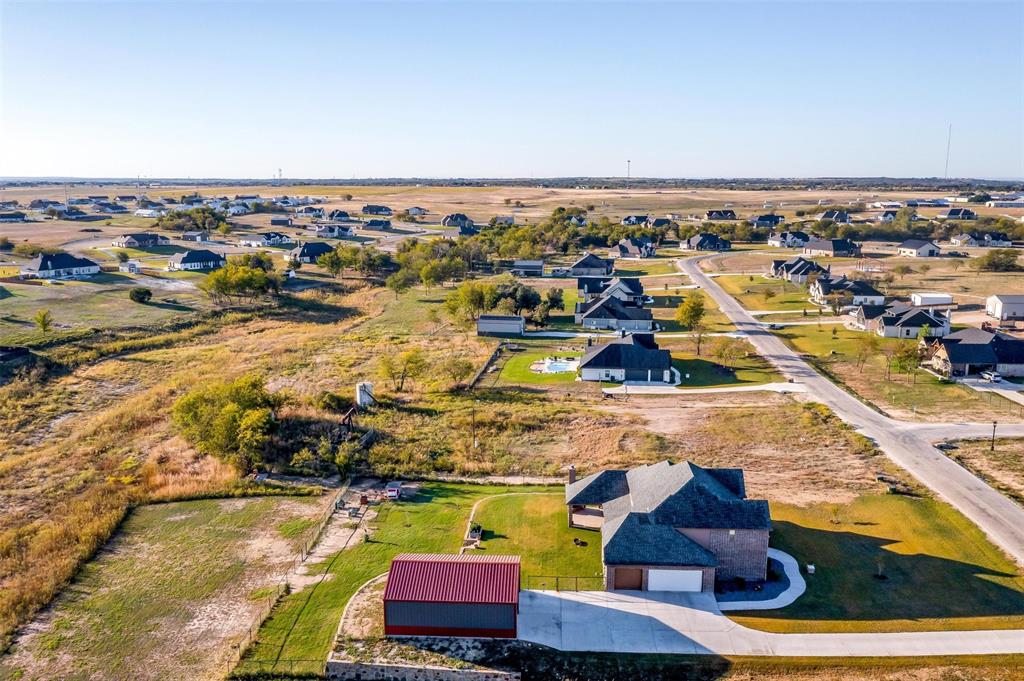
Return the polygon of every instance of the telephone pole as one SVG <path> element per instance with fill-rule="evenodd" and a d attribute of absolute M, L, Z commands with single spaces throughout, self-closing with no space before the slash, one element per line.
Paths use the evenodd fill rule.
<path fill-rule="evenodd" d="M 944 179 L 948 179 L 948 170 L 950 154 L 951 140 L 951 134 L 952 126 L 950 122 L 948 129 L 947 140 L 947 144 L 945 164 L 944 175 Z"/>
<path fill-rule="evenodd" d="M 629 189 L 630 182 L 631 176 L 631 161 L 627 159 L 627 174 L 626 183 L 625 187 L 628 192 Z"/>

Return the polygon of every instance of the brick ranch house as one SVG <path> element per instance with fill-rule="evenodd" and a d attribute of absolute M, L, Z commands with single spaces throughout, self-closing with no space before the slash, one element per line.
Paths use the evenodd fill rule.
<path fill-rule="evenodd" d="M 570 527 L 600 530 L 606 590 L 630 590 L 711 592 L 718 582 L 734 579 L 765 581 L 767 574 L 767 553 L 771 523 L 768 501 L 746 499 L 742 469 L 702 468 L 689 462 L 674 464 L 666 461 L 627 470 L 605 470 L 575 481 L 575 469 L 570 467 L 570 480 L 565 493 Z"/>

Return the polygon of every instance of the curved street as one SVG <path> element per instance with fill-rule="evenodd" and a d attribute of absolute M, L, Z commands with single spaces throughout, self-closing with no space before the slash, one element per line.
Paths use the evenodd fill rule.
<path fill-rule="evenodd" d="M 1019 564 L 1024 565 L 1024 509 L 940 452 L 930 443 L 944 438 L 984 437 L 991 432 L 992 424 L 916 424 L 893 419 L 876 411 L 819 373 L 778 337 L 770 332 L 699 267 L 699 262 L 711 256 L 676 260 L 679 268 L 704 290 L 760 353 L 788 379 L 803 385 L 812 398 L 826 405 L 858 432 L 871 439 L 894 461 L 940 497 L 952 505 L 978 526 Z M 1009 425 L 998 428 L 1001 436 L 1024 435 L 1024 425 Z"/>

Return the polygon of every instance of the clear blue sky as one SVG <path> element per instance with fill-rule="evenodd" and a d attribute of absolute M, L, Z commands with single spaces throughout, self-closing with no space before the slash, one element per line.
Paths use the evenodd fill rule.
<path fill-rule="evenodd" d="M 948 124 L 953 124 L 950 176 L 1024 178 L 1024 2 L 863 3 L 857 2 L 582 3 L 398 3 L 0 2 L 0 176 L 116 176 L 267 177 L 283 167 L 285 177 L 483 176 L 508 177 L 624 174 L 628 158 L 636 176 L 942 176 Z"/>

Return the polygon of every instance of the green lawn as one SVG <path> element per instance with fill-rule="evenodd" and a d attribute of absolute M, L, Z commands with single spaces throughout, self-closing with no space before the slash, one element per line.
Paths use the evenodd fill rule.
<path fill-rule="evenodd" d="M 298 552 L 303 536 L 301 532 L 269 543 L 265 536 L 278 524 L 310 523 L 322 507 L 322 499 L 314 497 L 265 497 L 181 502 L 143 506 L 131 512 L 116 535 L 99 556 L 82 567 L 71 586 L 54 603 L 52 620 L 35 636 L 20 644 L 13 657 L 0 660 L 0 677 L 18 672 L 23 652 L 31 659 L 29 678 L 209 678 L 220 674 L 239 635 L 257 611 L 279 580 L 280 571 Z M 74 659 L 73 670 L 66 667 L 68 659 Z"/>
<path fill-rule="evenodd" d="M 714 279 L 724 290 L 734 296 L 746 309 L 755 311 L 764 310 L 793 310 L 798 312 L 804 309 L 814 312 L 817 307 L 808 301 L 808 293 L 805 287 L 782 281 L 769 279 L 755 275 L 725 275 Z M 771 297 L 765 298 L 766 291 Z"/>
<path fill-rule="evenodd" d="M 576 379 L 576 372 L 552 373 L 539 373 L 531 371 L 530 367 L 532 363 L 551 356 L 566 357 L 580 357 L 582 353 L 552 350 L 514 352 L 505 362 L 500 371 L 499 380 L 508 383 L 533 384 L 573 383 Z"/>
<path fill-rule="evenodd" d="M 686 297 L 699 294 L 703 296 L 706 310 L 705 316 L 703 321 L 706 331 L 710 333 L 721 333 L 735 331 L 735 327 L 725 314 L 721 312 L 712 298 L 695 289 L 672 290 L 667 292 L 653 287 L 648 287 L 646 293 L 652 297 L 655 302 L 649 306 L 654 318 L 661 326 L 664 332 L 672 332 L 687 331 L 676 322 L 674 317 L 678 306 L 684 301 Z"/>
<path fill-rule="evenodd" d="M 467 519 L 474 502 L 485 497 L 510 491 L 538 491 L 546 488 L 532 488 L 430 483 L 423 486 L 415 498 L 395 504 L 385 504 L 380 507 L 380 514 L 374 522 L 370 540 L 343 551 L 318 566 L 328 577 L 323 581 L 285 597 L 260 629 L 258 640 L 246 656 L 253 661 L 252 669 L 265 670 L 276 660 L 308 660 L 307 667 L 293 667 L 282 662 L 278 670 L 319 671 L 332 645 L 344 606 L 357 589 L 370 579 L 387 571 L 391 559 L 401 552 L 456 552 L 461 545 Z M 244 661 L 240 670 L 247 669 Z"/>
<path fill-rule="evenodd" d="M 861 497 L 851 504 L 804 507 L 772 504 L 773 528 L 771 544 L 795 556 L 800 564 L 815 563 L 817 573 L 805 576 L 809 589 L 792 605 L 781 610 L 733 617 L 744 625 L 766 630 L 784 632 L 949 630 L 1024 627 L 1024 581 L 1015 565 L 972 524 L 952 507 L 940 501 L 893 495 Z M 885 580 L 876 578 L 880 568 Z"/>
<path fill-rule="evenodd" d="M 567 522 L 567 512 L 563 494 L 559 492 L 550 494 L 526 494 L 493 498 L 482 503 L 474 519 L 483 527 L 481 547 L 486 553 L 520 555 L 523 588 L 555 589 L 555 580 L 551 577 L 584 577 L 579 582 L 579 588 L 600 591 L 602 570 L 599 532 L 569 528 Z M 561 588 L 572 588 L 573 580 L 559 580 Z M 587 544 L 579 547 L 573 541 L 576 537 Z"/>
<path fill-rule="evenodd" d="M 680 389 L 691 388 L 723 387 L 778 382 L 783 379 L 766 360 L 751 350 L 749 356 L 740 358 L 733 363 L 734 372 L 722 372 L 720 364 L 707 355 L 712 351 L 716 339 L 705 339 L 706 346 L 702 349 L 703 356 L 699 358 L 691 352 L 673 351 L 673 366 L 679 370 L 681 377 Z"/>

